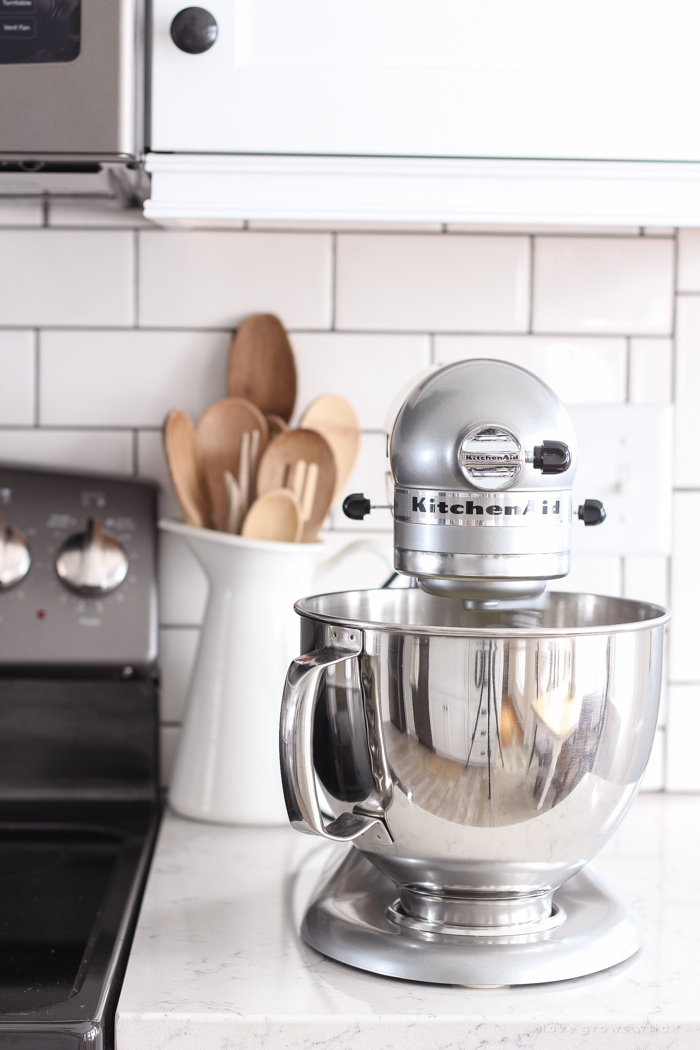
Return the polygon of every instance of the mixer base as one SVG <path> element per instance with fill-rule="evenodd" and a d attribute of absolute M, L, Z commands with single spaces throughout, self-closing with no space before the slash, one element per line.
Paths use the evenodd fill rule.
<path fill-rule="evenodd" d="M 332 874 L 319 885 L 304 918 L 301 932 L 305 941 L 320 952 L 336 960 L 374 973 L 415 981 L 470 986 L 499 986 L 551 982 L 583 976 L 608 968 L 629 958 L 641 947 L 639 927 L 628 909 L 597 875 L 585 868 L 554 893 L 554 914 L 565 913 L 566 919 L 551 925 L 536 923 L 524 925 L 521 933 L 483 934 L 473 931 L 436 933 L 416 923 L 400 921 L 397 885 L 381 873 L 354 847 Z"/>

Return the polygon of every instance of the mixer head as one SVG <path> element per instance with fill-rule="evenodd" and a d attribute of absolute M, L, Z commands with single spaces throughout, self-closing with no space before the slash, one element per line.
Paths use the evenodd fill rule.
<path fill-rule="evenodd" d="M 533 600 L 544 591 L 547 581 L 565 576 L 569 572 L 572 522 L 571 488 L 576 468 L 576 438 L 568 413 L 554 392 L 539 378 L 522 368 L 501 361 L 473 359 L 447 366 L 425 378 L 409 394 L 395 419 L 390 442 L 391 466 L 395 489 L 394 514 L 395 569 L 416 578 L 419 586 L 428 593 L 453 597 L 474 605 Z M 606 513 L 598 501 L 588 501 L 578 512 L 588 525 L 602 522 Z"/>

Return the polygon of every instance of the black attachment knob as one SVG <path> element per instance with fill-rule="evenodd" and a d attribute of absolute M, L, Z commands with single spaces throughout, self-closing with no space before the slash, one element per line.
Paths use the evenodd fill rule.
<path fill-rule="evenodd" d="M 371 502 L 361 493 L 356 493 L 347 496 L 344 500 L 342 506 L 343 511 L 346 517 L 355 520 L 362 520 L 371 511 Z"/>
<path fill-rule="evenodd" d="M 173 19 L 170 29 L 171 37 L 178 48 L 189 54 L 200 54 L 212 47 L 218 37 L 218 25 L 213 15 L 205 9 L 198 7 L 189 7 L 180 11 Z"/>
<path fill-rule="evenodd" d="M 567 445 L 563 442 L 555 440 L 544 440 L 542 445 L 534 447 L 533 462 L 534 468 L 541 471 L 545 475 L 562 474 L 571 466 L 571 454 Z"/>
<path fill-rule="evenodd" d="M 586 499 L 584 503 L 578 507 L 578 518 L 584 521 L 586 526 L 598 525 L 604 521 L 606 517 L 606 511 L 602 502 L 594 499 Z"/>

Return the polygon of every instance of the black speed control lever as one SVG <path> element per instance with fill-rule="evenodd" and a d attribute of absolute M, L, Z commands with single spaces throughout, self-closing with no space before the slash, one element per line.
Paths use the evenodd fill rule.
<path fill-rule="evenodd" d="M 355 520 L 361 520 L 374 509 L 392 509 L 391 505 L 373 505 L 368 498 L 365 497 L 363 493 L 355 493 L 347 496 L 343 501 L 342 508 L 346 517 Z"/>
<path fill-rule="evenodd" d="M 578 507 L 578 518 L 583 521 L 586 526 L 592 526 L 600 524 L 606 519 L 606 511 L 602 502 L 594 499 L 586 499 L 583 504 Z"/>
<path fill-rule="evenodd" d="M 571 466 L 571 454 L 567 445 L 563 442 L 556 440 L 544 440 L 542 444 L 534 447 L 532 464 L 534 468 L 541 471 L 545 475 L 552 475 L 564 473 Z"/>

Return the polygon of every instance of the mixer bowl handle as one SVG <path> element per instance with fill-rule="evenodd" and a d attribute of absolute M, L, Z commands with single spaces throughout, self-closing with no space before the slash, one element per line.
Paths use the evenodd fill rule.
<path fill-rule="evenodd" d="M 374 816 L 355 811 L 343 813 L 326 826 L 319 803 L 313 759 L 313 734 L 314 714 L 322 671 L 330 666 L 361 655 L 363 648 L 362 631 L 332 627 L 331 632 L 331 644 L 303 655 L 292 661 L 287 673 L 282 704 L 280 727 L 280 759 L 283 790 L 290 822 L 296 830 L 337 842 L 350 842 L 374 827 L 378 841 L 388 843 L 393 840 L 381 816 Z"/>

